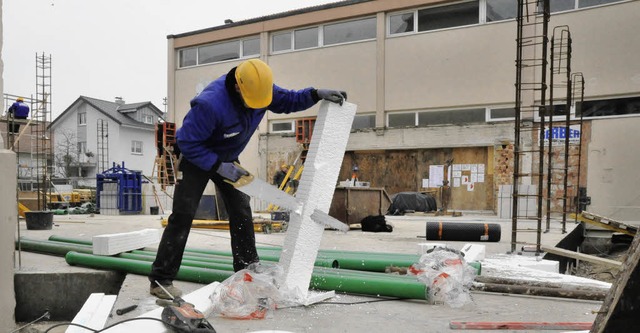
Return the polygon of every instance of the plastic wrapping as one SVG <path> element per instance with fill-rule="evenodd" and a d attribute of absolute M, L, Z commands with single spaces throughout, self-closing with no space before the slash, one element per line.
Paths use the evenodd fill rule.
<path fill-rule="evenodd" d="M 469 291 L 476 275 L 475 269 L 467 264 L 463 257 L 459 252 L 455 250 L 437 247 L 422 255 L 418 263 L 411 266 L 409 271 L 417 276 L 418 280 L 422 281 L 429 287 L 428 298 L 432 303 L 443 303 L 453 308 L 457 308 L 473 302 Z"/>
<path fill-rule="evenodd" d="M 277 264 L 258 263 L 250 265 L 247 269 L 240 270 L 220 284 L 211 296 L 213 304 L 212 314 L 234 319 L 263 319 L 267 317 L 278 307 L 290 306 L 299 303 L 295 294 L 280 284 L 284 279 L 283 269 Z"/>

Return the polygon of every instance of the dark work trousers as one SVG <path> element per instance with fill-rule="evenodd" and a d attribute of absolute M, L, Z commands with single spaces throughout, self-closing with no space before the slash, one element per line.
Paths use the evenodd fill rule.
<path fill-rule="evenodd" d="M 10 132 L 13 133 L 19 133 L 20 128 L 20 124 L 18 122 L 14 122 L 10 120 L 9 119 L 10 125 Z M 23 120 L 28 118 L 25 116 L 15 116 L 12 118 L 16 119 L 20 119 Z M 10 115 L 9 117 L 11 117 Z"/>
<path fill-rule="evenodd" d="M 196 166 L 183 158 L 179 166 L 182 173 L 182 178 L 176 186 L 174 195 L 172 212 L 162 236 L 149 278 L 152 283 L 156 280 L 163 285 L 168 285 L 175 279 L 180 266 L 192 223 L 204 190 L 209 180 L 214 182 L 225 205 L 229 216 L 231 243 L 234 270 L 238 271 L 259 260 L 255 244 L 255 240 L 250 203 L 250 197 L 234 188 L 231 184 L 225 182 L 221 176 L 214 171 L 205 171 Z"/>

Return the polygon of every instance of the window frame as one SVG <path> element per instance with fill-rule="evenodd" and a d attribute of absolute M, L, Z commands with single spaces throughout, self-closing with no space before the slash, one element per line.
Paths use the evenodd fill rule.
<path fill-rule="evenodd" d="M 143 155 L 143 141 L 135 140 L 131 140 L 131 154 L 134 155 Z"/>
<path fill-rule="evenodd" d="M 87 112 L 78 112 L 77 115 L 77 125 L 80 126 L 86 126 L 87 124 Z"/>
<path fill-rule="evenodd" d="M 295 133 L 295 119 L 291 119 L 287 120 L 273 120 L 269 122 L 269 132 L 273 134 L 282 134 Z M 279 124 L 286 124 L 287 122 L 290 126 L 290 130 L 274 130 L 274 125 Z"/>
<path fill-rule="evenodd" d="M 190 68 L 198 66 L 207 65 L 231 61 L 236 61 L 240 59 L 246 59 L 259 57 L 261 53 L 261 45 L 262 41 L 260 35 L 259 35 L 244 36 L 246 37 L 227 40 L 223 40 L 196 46 L 191 46 L 175 50 L 177 51 L 176 61 L 176 68 L 179 69 Z M 237 51 L 238 57 L 229 59 L 210 61 L 212 62 L 201 63 L 200 54 L 200 49 L 206 47 L 225 44 L 226 43 L 237 43 Z M 244 45 L 245 41 L 249 41 L 252 40 L 258 40 L 258 53 L 254 54 L 246 55 L 244 51 Z M 183 66 L 182 63 L 182 56 L 183 52 L 192 51 L 190 50 L 195 50 L 195 64 Z"/>

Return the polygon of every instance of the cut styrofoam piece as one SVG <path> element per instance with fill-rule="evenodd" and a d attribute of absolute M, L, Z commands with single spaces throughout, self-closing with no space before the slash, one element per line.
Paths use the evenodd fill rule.
<path fill-rule="evenodd" d="M 98 235 L 93 237 L 93 255 L 113 255 L 153 245 L 159 243 L 160 239 L 160 229 L 144 229 L 138 231 L 123 233 Z"/>
<path fill-rule="evenodd" d="M 99 330 L 103 328 L 110 314 L 112 308 L 115 303 L 117 296 L 115 295 L 106 295 L 103 293 L 92 293 L 87 299 L 82 307 L 72 321 L 72 323 L 85 326 L 95 330 Z M 87 330 L 78 326 L 70 325 L 65 332 L 67 333 L 86 332 Z"/>
<path fill-rule="evenodd" d="M 316 209 L 310 216 L 313 221 L 322 225 L 345 232 L 349 231 L 349 226 L 341 221 L 337 220 L 326 213 Z"/>
<path fill-rule="evenodd" d="M 305 306 L 313 305 L 313 304 L 321 302 L 331 298 L 335 297 L 335 291 L 322 292 L 314 291 L 309 291 L 309 293 L 303 304 Z"/>
<path fill-rule="evenodd" d="M 141 320 L 136 320 L 124 322 L 102 332 L 115 333 L 148 332 L 160 333 L 167 332 L 174 332 L 168 329 L 163 323 L 156 320 L 151 320 L 139 319 Z M 220 285 L 220 282 L 213 282 L 182 297 L 185 301 L 194 305 L 195 309 L 199 310 L 206 316 L 210 315 L 213 309 L 213 304 L 210 297 Z M 162 306 L 145 313 L 136 318 L 152 318 L 161 319 L 161 315 L 163 310 Z"/>
<path fill-rule="evenodd" d="M 428 252 L 428 251 L 437 247 L 443 248 L 447 248 L 446 244 L 442 243 L 428 242 L 424 242 L 422 243 L 418 243 L 418 255 L 422 255 Z"/>
<path fill-rule="evenodd" d="M 305 168 L 300 181 L 296 196 L 303 206 L 300 214 L 291 214 L 280 260 L 285 274 L 284 283 L 287 287 L 293 290 L 304 299 L 307 295 L 315 260 L 320 246 L 324 226 L 313 221 L 311 216 L 316 209 L 327 214 L 330 207 L 349 136 L 352 122 L 356 112 L 356 105 L 346 102 L 341 106 L 337 104 L 323 101 L 320 106 L 307 156 L 305 163 Z"/>
<path fill-rule="evenodd" d="M 465 261 L 469 262 L 480 261 L 484 260 L 486 252 L 486 246 L 478 244 L 467 243 L 461 248 L 461 252 L 464 253 L 464 257 Z"/>

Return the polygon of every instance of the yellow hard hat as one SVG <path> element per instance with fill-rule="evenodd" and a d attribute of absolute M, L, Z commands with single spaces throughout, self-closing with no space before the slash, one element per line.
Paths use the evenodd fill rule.
<path fill-rule="evenodd" d="M 250 59 L 242 63 L 236 68 L 235 77 L 244 101 L 250 108 L 258 109 L 267 107 L 271 104 L 273 91 L 273 76 L 270 67 L 262 61 L 257 59 Z"/>
<path fill-rule="evenodd" d="M 288 165 L 286 164 L 282 164 L 281 167 L 281 169 L 288 168 Z"/>
<path fill-rule="evenodd" d="M 22 102 L 25 100 L 21 97 L 19 97 L 15 100 L 18 102 Z"/>

